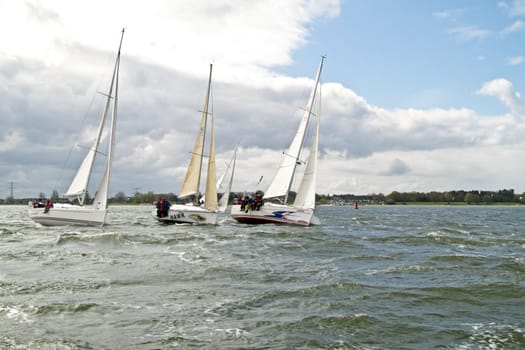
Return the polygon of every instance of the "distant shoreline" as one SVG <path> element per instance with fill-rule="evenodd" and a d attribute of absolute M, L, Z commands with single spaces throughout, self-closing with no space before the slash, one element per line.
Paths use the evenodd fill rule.
<path fill-rule="evenodd" d="M 359 206 L 406 206 L 410 205 L 419 206 L 522 206 L 525 204 L 518 202 L 497 202 L 491 203 L 485 202 L 477 203 L 455 202 L 449 202 L 451 203 L 443 202 L 406 202 L 384 203 L 363 203 L 359 202 Z M 341 205 L 333 204 L 325 204 L 328 206 L 352 206 L 355 204 L 350 203 Z"/>

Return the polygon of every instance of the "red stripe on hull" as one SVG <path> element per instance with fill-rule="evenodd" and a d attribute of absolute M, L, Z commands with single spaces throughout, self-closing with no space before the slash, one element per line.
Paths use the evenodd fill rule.
<path fill-rule="evenodd" d="M 284 224 L 296 225 L 305 226 L 309 226 L 309 223 L 302 221 L 293 221 L 279 218 L 275 217 L 264 216 L 248 215 L 231 215 L 234 219 L 241 223 L 252 224 L 265 224 L 269 223 Z"/>

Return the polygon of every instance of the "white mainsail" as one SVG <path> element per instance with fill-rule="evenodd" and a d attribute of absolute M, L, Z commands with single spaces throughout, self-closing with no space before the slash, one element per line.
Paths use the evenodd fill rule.
<path fill-rule="evenodd" d="M 316 128 L 313 138 L 309 156 L 302 180 L 301 181 L 296 197 L 294 201 L 294 206 L 310 209 L 315 209 L 315 198 L 316 182 L 317 164 L 318 140 L 320 125 L 320 119 L 318 115 L 317 119 Z"/>
<path fill-rule="evenodd" d="M 220 187 L 224 178 L 231 168 L 231 172 L 228 184 L 224 192 L 219 201 L 219 210 L 220 212 L 224 212 L 227 208 L 231 190 L 233 180 L 234 176 L 236 162 L 237 148 L 237 146 L 234 151 L 234 153 L 232 159 L 228 165 L 227 170 L 221 177 L 217 185 L 217 188 L 221 188 Z"/>
<path fill-rule="evenodd" d="M 271 198 L 285 196 L 284 203 L 285 203 L 292 184 L 295 170 L 297 165 L 300 164 L 300 155 L 308 125 L 312 114 L 312 110 L 316 95 L 320 79 L 324 58 L 323 56 L 322 58 L 317 72 L 315 85 L 311 92 L 307 107 L 299 125 L 298 129 L 287 151 L 283 153 L 279 167 L 264 195 L 266 199 Z"/>
<path fill-rule="evenodd" d="M 112 78 L 104 109 L 95 141 L 80 166 L 69 188 L 64 195 L 70 200 L 78 199 L 80 205 L 83 205 L 87 191 L 87 188 L 96 156 L 101 140 L 108 113 L 111 103 L 113 88 L 115 88 L 115 93 L 113 105 L 112 126 L 109 144 L 108 161 L 106 166 L 106 170 L 99 186 L 94 204 L 99 202 L 102 208 L 106 208 L 109 179 L 111 164 L 111 160 L 114 147 L 114 141 L 116 120 L 117 106 L 118 78 L 122 42 L 124 31 L 123 29 Z"/>
<path fill-rule="evenodd" d="M 118 98 L 118 81 L 120 62 L 120 50 L 117 59 L 117 63 L 115 69 L 116 73 L 115 82 L 115 89 L 113 105 L 113 109 L 111 121 L 111 131 L 109 135 L 109 148 L 107 158 L 106 168 L 103 176 L 101 180 L 93 202 L 94 206 L 99 209 L 107 209 L 107 201 L 109 190 L 109 185 L 111 173 L 115 145 L 116 127 L 117 114 Z M 108 96 L 111 96 L 111 88 Z"/>

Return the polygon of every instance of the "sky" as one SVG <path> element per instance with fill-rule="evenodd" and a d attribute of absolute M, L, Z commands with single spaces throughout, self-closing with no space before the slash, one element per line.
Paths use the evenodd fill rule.
<path fill-rule="evenodd" d="M 236 145 L 239 149 L 233 191 L 265 190 L 300 121 L 321 55 L 327 55 L 322 74 L 322 103 L 317 194 L 364 194 L 418 191 L 481 190 L 514 189 L 516 193 L 525 192 L 525 101 L 521 94 L 525 91 L 525 0 L 490 1 L 348 0 L 194 0 L 190 1 L 152 0 L 101 0 L 79 1 L 57 0 L 0 0 L 0 125 L 0 198 L 9 197 L 12 183 L 14 198 L 37 197 L 41 192 L 49 196 L 54 189 L 64 194 L 91 141 L 100 116 L 104 97 L 99 92 L 107 89 L 122 27 L 126 29 L 122 49 L 116 151 L 109 194 L 138 192 L 179 193 L 197 132 L 207 85 L 209 63 L 213 64 L 212 108 L 214 112 L 218 175 L 225 169 Z"/>

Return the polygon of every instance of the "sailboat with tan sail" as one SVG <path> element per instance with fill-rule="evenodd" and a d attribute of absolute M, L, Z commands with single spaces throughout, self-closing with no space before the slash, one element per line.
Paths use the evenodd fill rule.
<path fill-rule="evenodd" d="M 188 200 L 183 204 L 170 204 L 168 209 L 162 210 L 162 205 L 166 203 L 163 199 L 159 200 L 157 207 L 151 214 L 161 223 L 173 224 L 180 223 L 202 225 L 210 224 L 217 225 L 218 204 L 216 184 L 216 171 L 215 150 L 214 127 L 214 118 L 213 113 L 209 111 L 212 74 L 212 64 L 210 64 L 208 86 L 201 119 L 200 126 L 182 187 L 178 198 Z M 203 198 L 199 190 L 202 172 L 205 147 L 206 132 L 209 121 L 210 127 L 210 142 L 206 175 L 205 197 Z"/>

